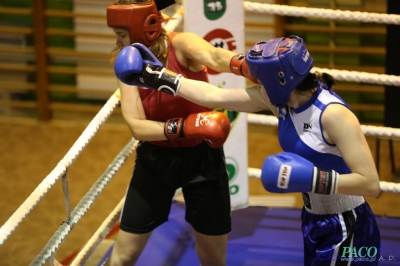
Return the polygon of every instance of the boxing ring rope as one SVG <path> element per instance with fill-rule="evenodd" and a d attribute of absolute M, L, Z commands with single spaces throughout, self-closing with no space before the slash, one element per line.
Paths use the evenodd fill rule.
<path fill-rule="evenodd" d="M 370 136 L 389 138 L 400 138 L 400 129 L 396 128 L 386 127 L 377 126 L 365 125 L 361 125 L 361 128 L 365 136 Z M 249 123 L 259 124 L 273 126 L 277 126 L 278 125 L 278 121 L 277 117 L 270 115 L 247 114 L 248 123 Z"/>
<path fill-rule="evenodd" d="M 340 70 L 321 68 L 314 67 L 312 70 L 313 71 L 325 72 L 333 76 L 337 80 L 343 81 L 347 81 L 361 83 L 369 83 L 382 85 L 395 86 L 400 86 L 400 76 L 382 74 L 378 74 L 363 72 L 354 71 Z"/>
<path fill-rule="evenodd" d="M 337 20 L 357 21 L 366 23 L 370 23 L 391 24 L 400 25 L 400 15 L 390 14 L 381 14 L 375 13 L 354 11 L 340 10 L 335 10 L 319 8 L 299 7 L 295 7 L 287 5 L 283 5 L 262 3 L 258 3 L 254 2 L 244 1 L 244 9 L 249 12 L 266 13 L 285 16 L 306 17 L 319 18 Z"/>
<path fill-rule="evenodd" d="M 170 20 L 169 19 L 167 23 L 165 23 L 164 29 L 168 32 L 173 32 L 183 21 L 183 6 L 181 5 L 173 15 Z"/>
<path fill-rule="evenodd" d="M 116 157 L 103 174 L 95 183 L 71 213 L 70 209 L 68 185 L 66 177 L 68 169 L 88 144 L 100 128 L 110 116 L 119 102 L 119 90 L 116 90 L 100 111 L 89 124 L 82 134 L 63 158 L 54 169 L 40 184 L 0 229 L 0 248 L 18 226 L 37 205 L 57 181 L 62 177 L 65 203 L 67 212 L 67 218 L 61 225 L 40 253 L 34 260 L 31 265 L 45 265 L 47 260 L 54 266 L 54 254 L 71 230 L 90 207 L 112 178 L 125 162 L 135 151 L 137 142 L 132 138 Z M 255 3 L 244 1 L 245 11 L 260 12 L 291 16 L 301 16 L 336 19 L 355 20 L 363 22 L 369 22 L 393 24 L 400 24 L 400 16 L 396 15 L 373 14 L 364 12 L 336 11 L 326 9 L 294 7 L 280 5 Z M 71 265 L 83 265 L 118 220 L 124 198 L 114 209 L 75 258 Z M 396 86 L 400 86 L 400 77 L 388 75 L 381 75 L 362 72 L 313 68 L 319 71 L 328 73 L 338 80 L 382 84 Z M 400 138 L 400 129 L 384 127 L 361 125 L 364 135 L 391 138 Z M 247 114 L 248 123 L 258 124 L 277 127 L 278 121 L 275 116 L 251 114 Z M 182 5 L 178 10 L 166 24 L 165 28 L 169 32 L 173 31 L 183 20 Z M 380 181 L 381 191 L 400 193 L 400 184 Z M 262 169 L 248 168 L 248 176 L 254 178 L 260 178 Z"/>
<path fill-rule="evenodd" d="M 51 238 L 43 249 L 31 264 L 32 266 L 43 265 L 51 258 L 52 258 L 66 237 L 72 229 L 83 216 L 91 206 L 100 194 L 129 157 L 131 156 L 136 149 L 137 141 L 132 138 L 117 156 L 102 175 L 89 190 L 87 194 L 83 197 L 71 214 L 69 219 L 65 220 Z"/>
<path fill-rule="evenodd" d="M 93 253 L 98 245 L 104 240 L 111 229 L 118 221 L 120 217 L 121 210 L 125 199 L 124 196 L 114 209 L 104 221 L 98 229 L 86 244 L 80 251 L 76 256 L 70 265 L 71 266 L 81 265 L 85 265 L 87 261 Z"/>
<path fill-rule="evenodd" d="M 112 113 L 114 109 L 119 103 L 119 90 L 117 90 L 110 98 L 89 124 L 81 135 L 73 145 L 64 157 L 51 172 L 38 186 L 5 223 L 0 229 L 0 248 L 7 239 L 14 231 L 17 227 L 37 205 L 59 179 L 66 175 L 68 169 L 80 154 L 97 132 L 99 129 L 106 121 Z"/>

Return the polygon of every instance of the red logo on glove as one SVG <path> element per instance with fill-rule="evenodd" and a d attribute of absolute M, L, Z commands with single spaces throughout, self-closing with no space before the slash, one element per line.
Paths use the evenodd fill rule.
<path fill-rule="evenodd" d="M 289 165 L 283 165 L 285 164 L 281 165 L 278 177 L 277 183 L 277 187 L 284 189 L 287 189 L 288 187 L 292 167 Z"/>

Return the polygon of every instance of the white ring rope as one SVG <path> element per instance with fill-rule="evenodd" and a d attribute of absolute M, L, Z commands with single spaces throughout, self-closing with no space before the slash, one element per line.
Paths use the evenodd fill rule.
<path fill-rule="evenodd" d="M 172 32 L 182 23 L 183 19 L 183 7 L 182 4 L 174 14 L 172 17 L 174 19 L 169 20 L 165 25 L 164 27 L 167 32 Z"/>
<path fill-rule="evenodd" d="M 322 68 L 318 68 L 314 67 L 312 70 L 314 71 L 325 72 L 333 76 L 336 80 L 356 82 L 361 83 L 361 82 L 366 83 L 394 86 L 400 86 L 400 76 L 380 74 L 376 74 L 364 72 L 353 71 L 341 70 L 337 70 Z"/>
<path fill-rule="evenodd" d="M 388 192 L 400 193 L 400 183 L 396 183 L 383 181 L 380 181 L 380 187 L 381 191 Z"/>
<path fill-rule="evenodd" d="M 90 189 L 77 205 L 71 214 L 71 219 L 63 222 L 59 228 L 53 235 L 39 254 L 30 265 L 32 266 L 43 265 L 53 256 L 70 232 L 72 229 L 83 216 L 91 206 L 110 181 L 126 161 L 133 153 L 136 150 L 137 142 L 133 137 L 116 157 L 106 170 Z"/>
<path fill-rule="evenodd" d="M 372 23 L 391 24 L 400 25 L 400 15 L 390 14 L 384 14 L 365 12 L 342 10 L 337 10 L 318 8 L 296 7 L 285 5 L 272 4 L 244 1 L 244 7 L 245 11 L 275 14 L 285 16 L 305 17 L 320 18 L 339 20 L 358 21 L 366 23 Z"/>
<path fill-rule="evenodd" d="M 5 223 L 0 229 L 0 248 L 18 226 L 37 205 L 43 198 L 57 181 L 65 175 L 67 170 L 87 145 L 99 129 L 105 122 L 112 113 L 114 109 L 119 103 L 119 88 L 110 98 L 94 118 L 64 157 L 53 170 L 38 186 Z"/>
<path fill-rule="evenodd" d="M 96 249 L 105 238 L 112 228 L 117 222 L 119 220 L 122 207 L 124 203 L 125 198 L 124 196 L 114 209 L 103 222 L 95 233 L 87 243 L 76 256 L 70 266 L 85 265 L 87 261 Z"/>
<path fill-rule="evenodd" d="M 385 138 L 400 138 L 400 129 L 396 128 L 386 127 L 373 126 L 367 125 L 361 125 L 361 128 L 363 132 L 366 136 L 373 136 Z M 278 121 L 277 117 L 271 115 L 249 114 L 248 113 L 247 118 L 248 123 L 261 124 L 263 125 L 276 126 L 278 125 Z"/>

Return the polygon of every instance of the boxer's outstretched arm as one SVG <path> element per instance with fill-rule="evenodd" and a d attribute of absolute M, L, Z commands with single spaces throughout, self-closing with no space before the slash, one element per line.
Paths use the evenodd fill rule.
<path fill-rule="evenodd" d="M 262 84 L 244 89 L 222 89 L 205 82 L 183 78 L 180 74 L 167 70 L 152 53 L 148 48 L 140 44 L 132 44 L 132 46 L 126 47 L 118 54 L 114 69 L 117 77 L 125 84 L 146 87 L 150 89 L 154 89 L 176 96 L 178 95 L 188 100 L 203 106 L 214 108 L 223 108 L 236 111 L 247 112 L 254 112 L 271 109 L 276 115 L 276 108 L 271 104 Z"/>
<path fill-rule="evenodd" d="M 222 89 L 205 82 L 203 82 L 182 78 L 181 81 L 181 85 L 179 91 L 179 96 L 203 106 L 211 108 L 223 108 L 236 111 L 245 112 L 254 112 L 271 109 L 275 112 L 275 108 L 271 105 L 268 98 L 264 92 L 265 90 L 259 86 L 254 86 L 243 89 L 242 88 Z"/>

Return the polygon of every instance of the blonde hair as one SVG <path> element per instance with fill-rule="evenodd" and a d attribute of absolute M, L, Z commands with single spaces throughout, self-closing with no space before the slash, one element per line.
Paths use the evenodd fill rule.
<path fill-rule="evenodd" d="M 169 36 L 164 28 L 162 28 L 160 35 L 153 43 L 149 48 L 150 50 L 157 58 L 163 65 L 166 65 L 168 54 L 170 42 Z M 124 47 L 116 46 L 111 50 L 111 57 L 110 61 L 113 65 L 118 54 L 122 49 Z"/>

